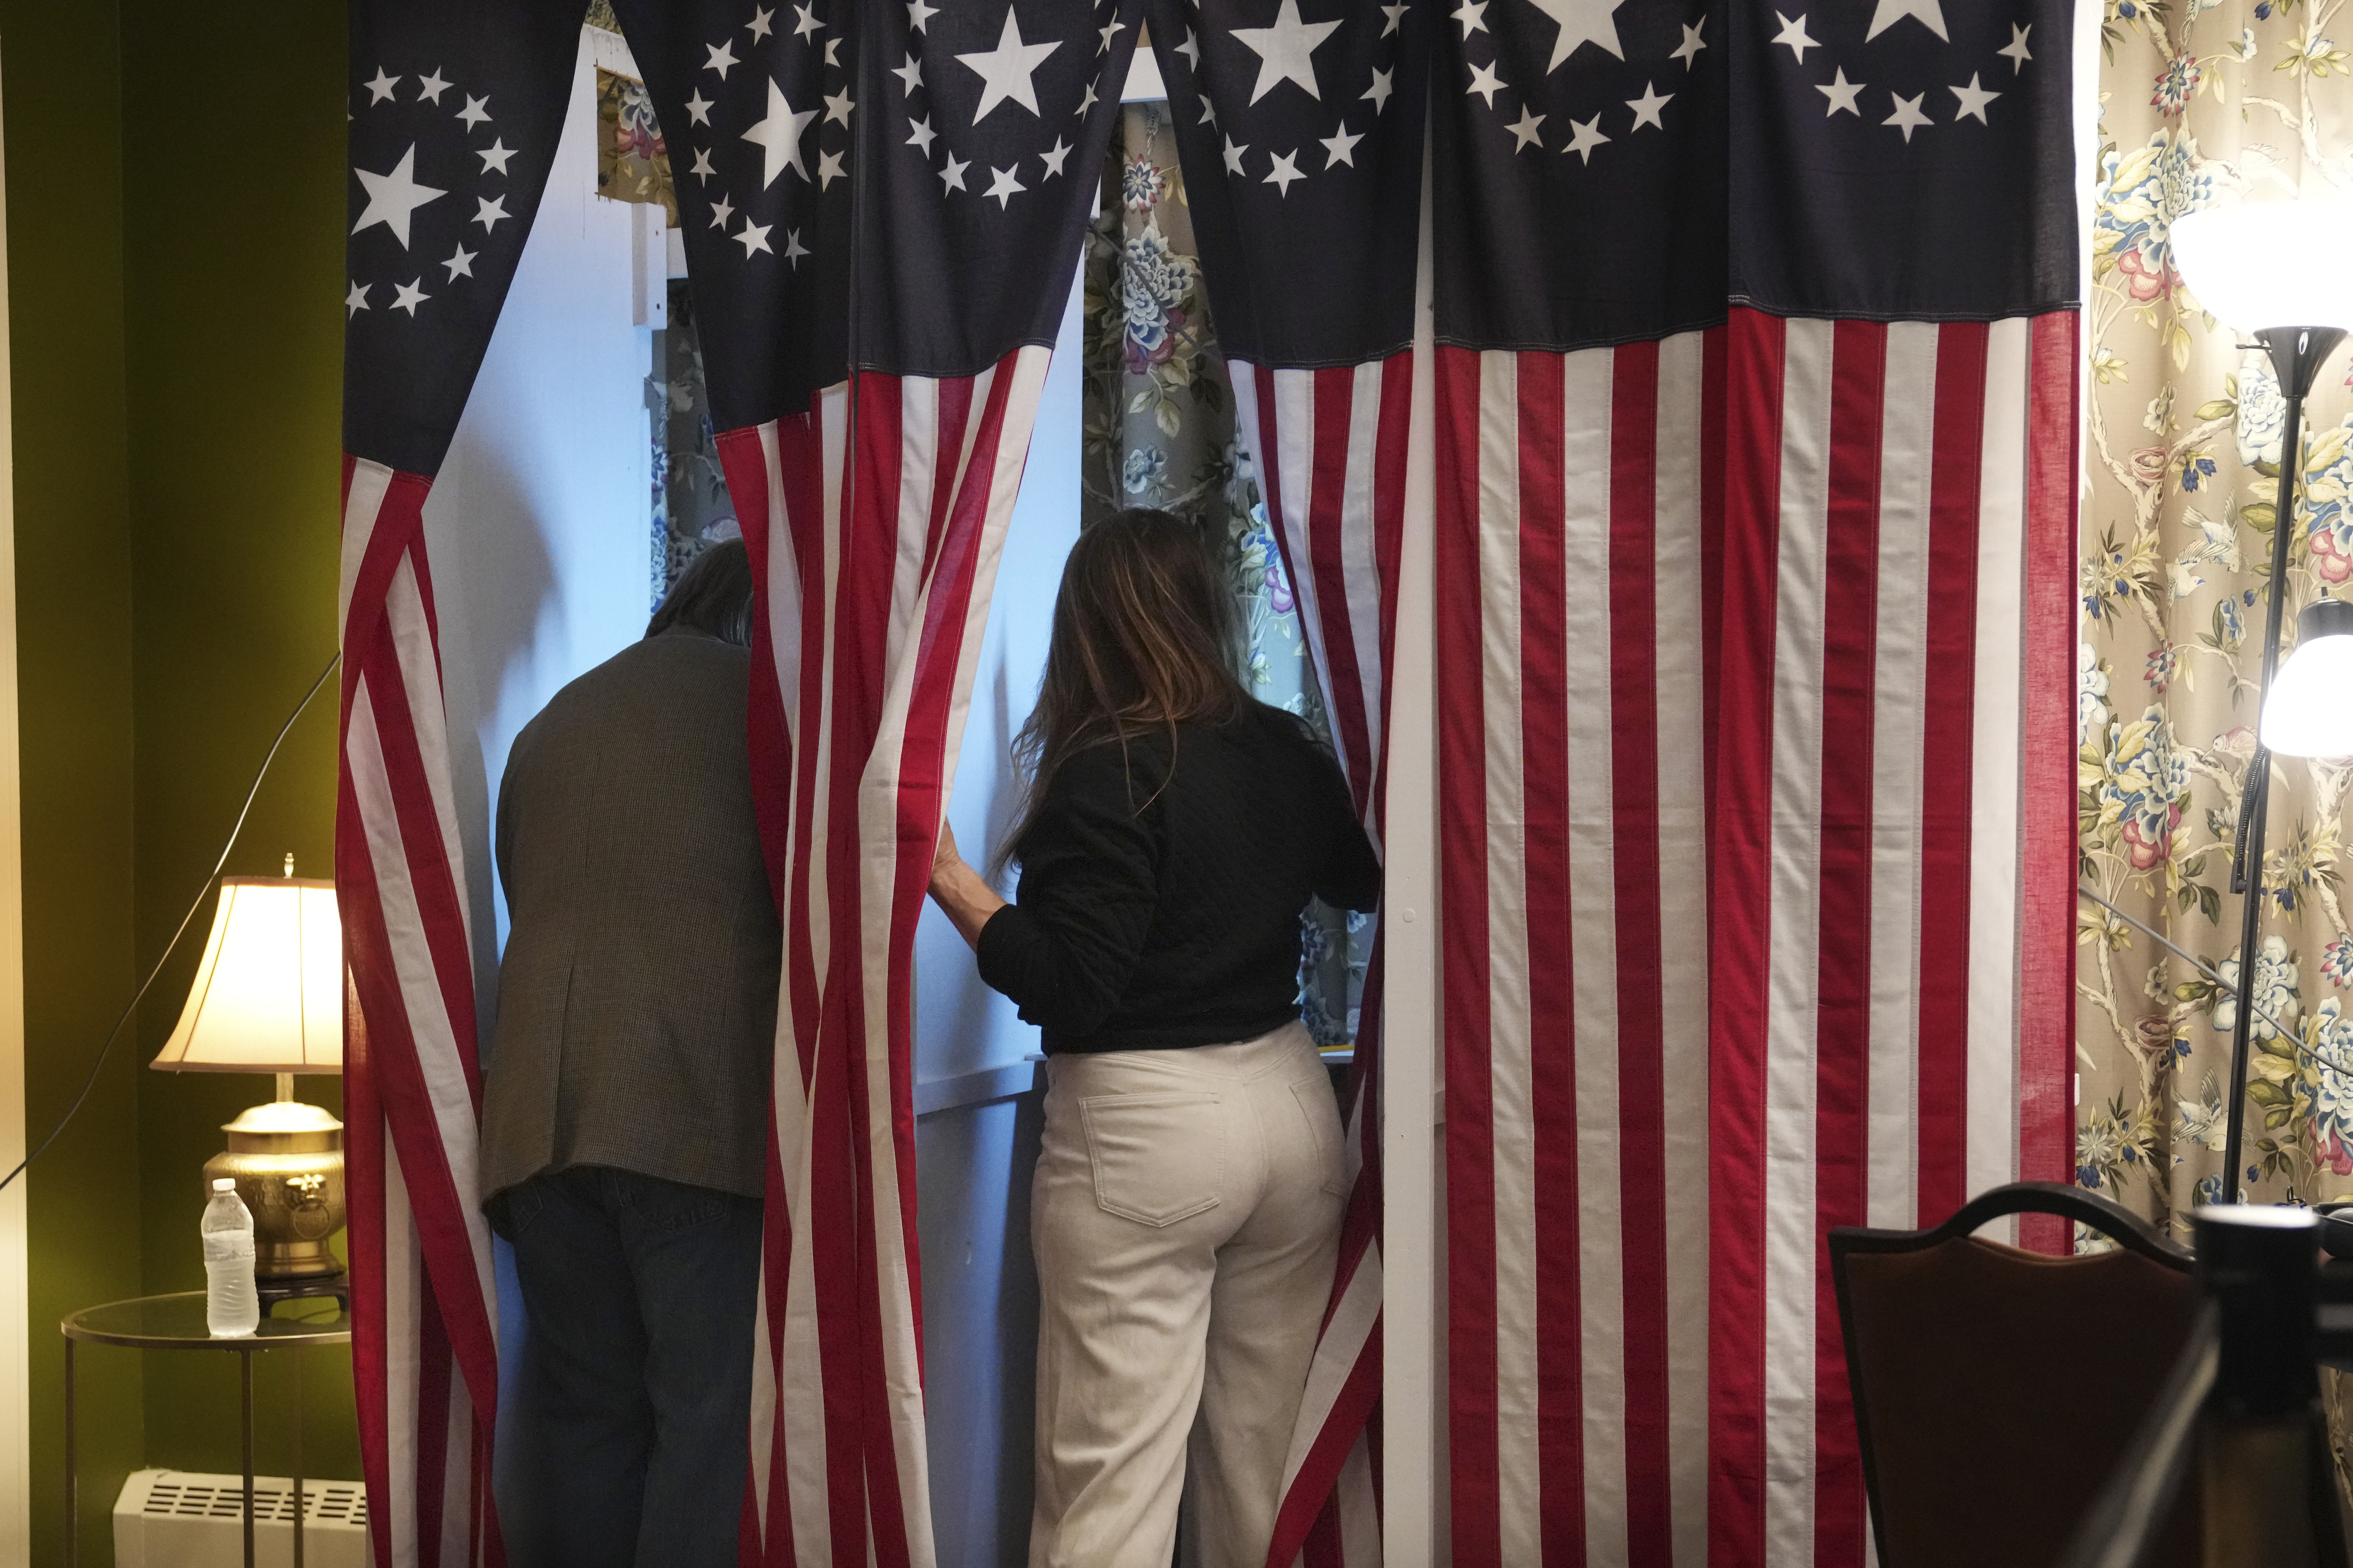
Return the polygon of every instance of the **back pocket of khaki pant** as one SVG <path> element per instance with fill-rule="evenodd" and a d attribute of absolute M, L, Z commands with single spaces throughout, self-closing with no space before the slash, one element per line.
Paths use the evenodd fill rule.
<path fill-rule="evenodd" d="M 1316 1078 L 1294 1081 L 1290 1087 L 1295 1100 L 1306 1120 L 1324 1191 L 1335 1195 L 1345 1195 L 1348 1187 L 1343 1140 L 1344 1131 L 1339 1121 L 1336 1100 L 1327 1077 L 1320 1074 Z"/>
<path fill-rule="evenodd" d="M 1099 1206 L 1106 1213 L 1162 1227 L 1218 1205 L 1224 1155 L 1224 1134 L 1218 1095 L 1195 1091 L 1098 1095 L 1081 1099 L 1080 1105 Z"/>

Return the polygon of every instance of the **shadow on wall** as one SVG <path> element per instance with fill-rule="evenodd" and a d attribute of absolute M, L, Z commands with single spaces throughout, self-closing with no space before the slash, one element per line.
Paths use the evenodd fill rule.
<path fill-rule="evenodd" d="M 469 442 L 454 452 L 438 496 L 451 496 L 449 531 L 466 535 L 462 549 L 441 554 L 434 585 L 440 625 L 454 810 L 461 825 L 491 824 L 495 805 L 492 778 L 501 772 L 512 732 L 491 736 L 497 758 L 485 754 L 491 720 L 545 697 L 534 691 L 535 647 L 560 633 L 564 613 L 552 543 L 561 520 L 543 515 L 509 448 Z M 505 918 L 482 919 L 492 908 L 494 876 L 489 837 L 468 834 L 464 892 L 470 910 L 480 1037 L 486 1049 L 496 1014 L 497 967 Z"/>
<path fill-rule="evenodd" d="M 434 560 L 458 815 L 467 863 L 467 891 L 484 1022 L 493 1015 L 497 952 L 505 929 L 490 856 L 496 787 L 513 736 L 562 686 L 641 636 L 645 619 L 651 438 L 643 390 L 652 363 L 652 328 L 634 323 L 633 248 L 639 208 L 597 198 L 594 45 L 584 37 L 564 131 L 539 212 L 447 461 L 426 508 L 426 531 Z"/>

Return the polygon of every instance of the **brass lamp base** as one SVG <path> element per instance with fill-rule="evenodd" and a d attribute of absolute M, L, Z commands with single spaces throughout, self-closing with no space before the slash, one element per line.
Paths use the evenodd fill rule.
<path fill-rule="evenodd" d="M 342 1124 L 322 1108 L 282 1099 L 249 1109 L 223 1128 L 228 1135 L 228 1148 L 207 1162 L 203 1172 L 206 1191 L 215 1178 L 230 1177 L 255 1221 L 255 1279 L 263 1296 L 335 1292 L 289 1289 L 338 1279 L 344 1271 L 327 1243 L 344 1224 L 346 1211 Z"/>

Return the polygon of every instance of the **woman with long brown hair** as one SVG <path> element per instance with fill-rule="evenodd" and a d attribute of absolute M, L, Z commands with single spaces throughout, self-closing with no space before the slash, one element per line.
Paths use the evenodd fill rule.
<path fill-rule="evenodd" d="M 1083 532 L 1065 566 L 1039 699 L 1016 748 L 1030 776 L 1026 806 L 1003 856 L 1021 865 L 1017 901 L 1008 903 L 963 860 L 944 827 L 930 891 L 976 951 L 981 976 L 1042 1029 L 1050 1080 L 1030 1219 L 1041 1294 L 1031 1568 L 1168 1568 L 1190 1462 L 1189 1557 L 1208 1568 L 1263 1568 L 1291 1437 L 1334 1269 L 1345 1177 L 1340 1124 L 1325 1069 L 1298 1018 L 1301 913 L 1311 894 L 1352 910 L 1374 905 L 1380 874 L 1337 765 L 1296 716 L 1254 700 L 1236 676 L 1235 612 L 1215 560 L 1195 528 L 1162 511 L 1124 510 Z"/>

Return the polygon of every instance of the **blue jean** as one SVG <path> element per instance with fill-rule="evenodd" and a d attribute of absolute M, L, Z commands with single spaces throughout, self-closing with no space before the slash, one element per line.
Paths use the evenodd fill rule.
<path fill-rule="evenodd" d="M 733 1568 L 748 1453 L 750 1383 L 763 1211 L 757 1200 L 607 1167 L 577 1167 L 533 1178 L 502 1194 L 499 1227 L 511 1242 L 527 1321 L 522 1362 L 497 1500 L 511 1563 L 523 1568 Z"/>

